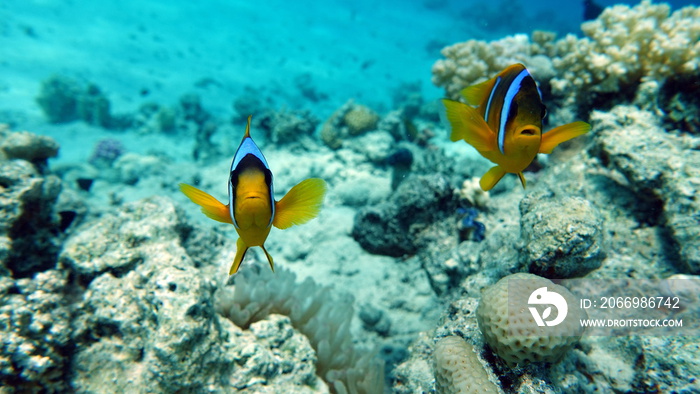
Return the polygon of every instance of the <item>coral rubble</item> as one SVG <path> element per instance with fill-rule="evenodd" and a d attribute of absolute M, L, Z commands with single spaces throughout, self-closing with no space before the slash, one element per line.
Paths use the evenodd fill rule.
<path fill-rule="evenodd" d="M 353 228 L 353 237 L 367 250 L 373 253 L 383 254 L 397 257 L 402 255 L 415 253 L 422 245 L 421 234 L 429 231 L 430 225 L 440 220 L 440 212 L 456 211 L 457 207 L 453 192 L 445 178 L 432 176 L 415 176 L 407 179 L 400 185 L 391 200 L 377 206 L 361 209 L 356 216 Z"/>
<path fill-rule="evenodd" d="M 531 273 L 550 278 L 566 278 L 584 275 L 600 266 L 605 256 L 605 232 L 601 215 L 592 203 L 579 197 L 558 198 L 550 191 L 528 194 L 520 203 L 521 219 L 521 234 L 523 245 L 521 259 Z"/>
<path fill-rule="evenodd" d="M 29 277 L 34 274 L 54 267 L 59 249 L 61 234 L 61 217 L 56 206 L 62 187 L 60 179 L 53 174 L 45 174 L 47 158 L 57 156 L 58 144 L 49 138 L 26 132 L 13 132 L 0 125 L 0 203 L 0 271 L 6 273 L 10 272 L 16 277 Z"/>
<path fill-rule="evenodd" d="M 700 152 L 696 149 L 699 140 L 677 136 L 662 129 L 653 113 L 631 106 L 616 106 L 610 113 L 594 112 L 592 116 L 596 146 L 593 150 L 607 166 L 622 174 L 627 181 L 630 189 L 636 194 L 639 201 L 653 201 L 659 212 L 650 212 L 648 216 L 657 216 L 668 232 L 678 251 L 678 268 L 687 273 L 700 274 L 700 235 L 699 218 L 700 206 L 695 196 L 700 188 Z"/>

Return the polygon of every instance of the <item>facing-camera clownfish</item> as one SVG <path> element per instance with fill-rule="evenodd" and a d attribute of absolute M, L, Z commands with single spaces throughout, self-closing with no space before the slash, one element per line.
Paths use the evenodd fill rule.
<path fill-rule="evenodd" d="M 460 92 L 468 104 L 446 99 L 442 99 L 451 128 L 451 140 L 456 141 L 462 139 L 475 148 L 483 156 L 497 165 L 491 168 L 480 180 L 480 186 L 485 191 L 492 189 L 506 173 L 514 173 L 518 175 L 524 188 L 527 184 L 522 171 L 529 166 L 538 153 L 550 154 L 557 145 L 590 131 L 590 124 L 580 121 L 557 127 L 547 132 L 542 133 L 542 120 L 547 112 L 536 83 L 524 65 L 516 64 L 508 67 L 494 78 L 482 83 L 465 88 Z"/>
<path fill-rule="evenodd" d="M 180 183 L 180 190 L 195 203 L 201 206 L 203 213 L 213 220 L 233 224 L 239 236 L 237 243 L 237 251 L 229 273 L 231 275 L 237 272 L 248 248 L 259 245 L 264 252 L 273 271 L 274 267 L 273 259 L 264 247 L 264 243 L 273 225 L 281 230 L 292 226 L 305 223 L 318 215 L 326 189 L 326 184 L 322 179 L 314 178 L 306 179 L 295 186 L 279 201 L 274 201 L 274 195 L 272 174 L 264 156 L 249 134 L 251 118 L 249 115 L 244 137 L 235 154 L 231 166 L 228 186 L 229 204 L 225 205 L 210 195 L 190 185 Z"/>

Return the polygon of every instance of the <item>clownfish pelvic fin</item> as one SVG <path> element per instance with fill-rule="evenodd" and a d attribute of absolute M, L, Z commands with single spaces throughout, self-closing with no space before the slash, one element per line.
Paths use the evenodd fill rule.
<path fill-rule="evenodd" d="M 237 273 L 249 247 L 242 239 L 243 238 L 238 238 L 237 243 L 237 250 L 229 272 L 229 276 Z M 260 245 L 270 265 L 272 271 L 274 272 L 274 262 L 272 257 L 263 245 Z"/>
<path fill-rule="evenodd" d="M 498 166 L 494 166 L 488 171 L 483 175 L 479 181 L 480 186 L 484 191 L 488 191 L 492 189 L 504 176 L 506 172 L 502 167 Z"/>

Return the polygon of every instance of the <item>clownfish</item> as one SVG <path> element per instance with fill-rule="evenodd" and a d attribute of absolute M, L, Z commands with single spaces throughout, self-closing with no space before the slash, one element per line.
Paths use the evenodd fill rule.
<path fill-rule="evenodd" d="M 318 215 L 326 190 L 326 184 L 322 179 L 314 178 L 307 179 L 294 186 L 279 202 L 274 200 L 272 173 L 264 156 L 250 135 L 251 116 L 249 116 L 244 136 L 234 156 L 230 170 L 228 186 L 229 204 L 225 205 L 212 196 L 190 185 L 181 183 L 180 190 L 191 200 L 200 206 L 203 213 L 211 219 L 225 223 L 233 224 L 239 236 L 236 254 L 229 272 L 229 276 L 237 272 L 249 247 L 260 246 L 264 252 L 273 272 L 274 268 L 273 259 L 265 248 L 264 243 L 268 236 L 272 226 L 282 229 L 305 223 Z"/>
<path fill-rule="evenodd" d="M 461 94 L 468 104 L 446 99 L 442 100 L 446 110 L 446 116 L 451 128 L 451 141 L 463 140 L 474 147 L 481 155 L 496 164 L 480 180 L 480 187 L 485 191 L 492 189 L 506 173 L 516 173 L 525 189 L 526 182 L 523 172 L 532 162 L 538 153 L 550 154 L 557 145 L 586 133 L 591 129 L 590 124 L 580 121 L 557 127 L 547 132 L 542 133 L 542 121 L 546 114 L 546 109 L 535 81 L 523 64 L 513 64 L 490 80 L 462 89 Z"/>

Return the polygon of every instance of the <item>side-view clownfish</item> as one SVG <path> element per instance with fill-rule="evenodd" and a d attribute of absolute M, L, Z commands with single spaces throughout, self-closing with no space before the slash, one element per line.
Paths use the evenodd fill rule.
<path fill-rule="evenodd" d="M 506 173 L 516 173 L 525 189 L 526 181 L 522 171 L 530 165 L 538 153 L 550 154 L 557 145 L 586 133 L 591 129 L 588 123 L 580 121 L 557 127 L 547 132 L 542 133 L 542 120 L 547 112 L 535 81 L 523 64 L 516 64 L 510 66 L 493 78 L 482 83 L 465 88 L 460 92 L 468 104 L 446 99 L 442 99 L 451 128 L 451 140 L 456 141 L 462 139 L 472 146 L 483 156 L 497 165 L 491 168 L 480 180 L 480 186 L 485 191 L 492 189 Z"/>
<path fill-rule="evenodd" d="M 250 135 L 251 116 L 249 116 L 244 137 L 235 154 L 231 166 L 228 186 L 229 204 L 225 205 L 207 193 L 187 184 L 180 183 L 180 190 L 191 200 L 200 206 L 203 213 L 213 220 L 233 224 L 239 236 L 236 254 L 229 273 L 231 275 L 237 272 L 249 247 L 260 246 L 264 252 L 273 271 L 274 267 L 273 259 L 264 247 L 264 243 L 273 225 L 281 230 L 305 223 L 318 215 L 326 190 L 326 184 L 322 179 L 314 178 L 307 179 L 294 186 L 280 201 L 274 201 L 274 195 L 272 174 L 264 156 Z"/>

